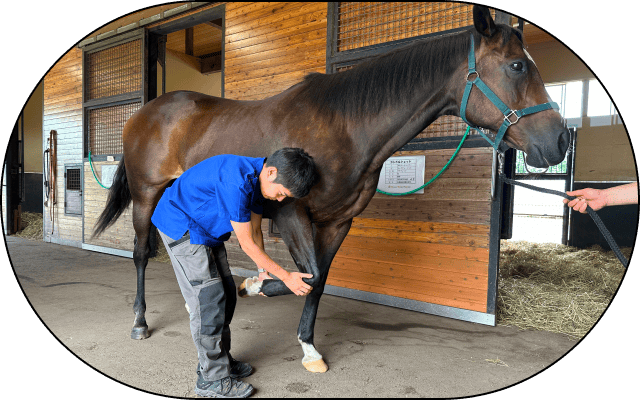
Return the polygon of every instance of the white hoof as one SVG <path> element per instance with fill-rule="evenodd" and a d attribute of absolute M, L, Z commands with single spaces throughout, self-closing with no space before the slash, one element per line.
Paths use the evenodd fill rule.
<path fill-rule="evenodd" d="M 302 361 L 303 366 L 310 372 L 319 373 L 323 373 L 328 370 L 328 366 L 323 360 L 322 356 L 320 355 L 312 344 L 305 343 L 298 338 L 298 340 L 302 347 L 305 355 Z"/>
<path fill-rule="evenodd" d="M 238 295 L 243 298 L 251 296 L 255 296 L 259 295 L 262 287 L 262 283 L 257 276 L 245 279 L 242 283 L 238 288 Z"/>
<path fill-rule="evenodd" d="M 324 362 L 322 358 L 321 359 L 307 362 L 302 362 L 303 366 L 309 371 L 315 373 L 323 373 L 327 371 L 328 367 L 326 363 Z"/>

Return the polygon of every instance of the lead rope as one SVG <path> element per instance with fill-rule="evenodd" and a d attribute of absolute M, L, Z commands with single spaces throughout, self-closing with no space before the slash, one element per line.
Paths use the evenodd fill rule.
<path fill-rule="evenodd" d="M 628 261 L 622 253 L 614 239 L 596 212 L 587 203 L 587 212 L 591 217 L 596 225 L 619 260 L 626 269 L 628 266 Z M 544 193 L 551 194 L 563 197 L 569 200 L 572 200 L 576 198 L 575 196 L 570 196 L 563 192 L 530 185 L 507 178 L 505 174 L 501 172 L 499 175 L 499 179 L 504 182 L 513 185 L 524 187 L 528 189 Z"/>

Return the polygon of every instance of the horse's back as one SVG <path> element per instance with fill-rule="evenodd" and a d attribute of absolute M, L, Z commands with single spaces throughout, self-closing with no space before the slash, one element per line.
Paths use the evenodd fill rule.
<path fill-rule="evenodd" d="M 123 134 L 124 155 L 128 171 L 145 171 L 145 179 L 154 182 L 177 178 L 182 172 L 206 158 L 220 154 L 234 154 L 250 156 L 262 156 L 265 149 L 262 123 L 270 117 L 262 102 L 238 101 L 187 91 L 178 91 L 165 94 L 146 104 L 131 117 L 124 127 Z"/>

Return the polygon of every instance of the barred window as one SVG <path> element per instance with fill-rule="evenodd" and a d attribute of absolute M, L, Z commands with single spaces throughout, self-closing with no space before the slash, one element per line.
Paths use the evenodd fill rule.
<path fill-rule="evenodd" d="M 120 105 L 108 106 L 100 108 L 92 109 L 88 111 L 87 121 L 89 136 L 89 146 L 93 155 L 99 155 L 118 154 L 123 152 L 122 141 L 122 136 L 123 128 L 129 117 L 139 109 L 142 104 L 139 102 Z"/>
<path fill-rule="evenodd" d="M 99 156 L 115 155 L 123 153 L 122 142 L 122 133 L 124 125 L 130 116 L 142 106 L 143 62 L 142 40 L 139 34 L 124 39 L 118 39 L 106 44 L 97 44 L 89 49 L 85 49 L 84 66 L 85 145 L 86 153 L 91 152 L 92 156 Z"/>
<path fill-rule="evenodd" d="M 65 188 L 64 209 L 65 215 L 82 215 L 82 197 L 81 174 L 80 166 L 74 165 L 72 166 L 65 166 Z"/>
<path fill-rule="evenodd" d="M 350 50 L 387 42 L 441 32 L 473 25 L 472 4 L 449 2 L 340 2 L 338 14 L 338 51 Z"/>
<path fill-rule="evenodd" d="M 88 100 L 124 94 L 140 90 L 142 83 L 142 67 L 141 40 L 134 40 L 129 42 L 89 54 L 86 59 L 86 75 L 87 79 L 86 88 L 86 96 Z"/>

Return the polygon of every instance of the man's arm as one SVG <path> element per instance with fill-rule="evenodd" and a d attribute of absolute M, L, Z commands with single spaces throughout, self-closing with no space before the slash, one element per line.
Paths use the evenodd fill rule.
<path fill-rule="evenodd" d="M 634 204 L 638 204 L 638 184 L 636 182 L 628 184 L 622 185 L 601 190 L 591 188 L 587 188 L 566 193 L 569 195 L 578 197 L 570 201 L 564 198 L 563 202 L 573 209 L 582 213 L 586 213 L 587 203 L 595 211 L 599 210 L 607 206 Z"/>
<path fill-rule="evenodd" d="M 251 225 L 252 235 L 254 243 L 258 245 L 262 251 L 265 251 L 262 231 L 261 227 L 262 219 L 262 215 L 251 212 Z M 259 280 L 262 281 L 265 279 L 272 279 L 266 271 L 258 266 Z"/>
<path fill-rule="evenodd" d="M 241 247 L 246 254 L 255 262 L 258 267 L 263 269 L 280 279 L 293 293 L 299 296 L 307 295 L 313 289 L 309 285 L 302 281 L 302 278 L 313 278 L 312 274 L 295 272 L 289 273 L 272 260 L 258 244 L 254 240 L 253 230 L 251 222 L 239 223 L 241 222 L 230 221 L 235 232 Z"/>

